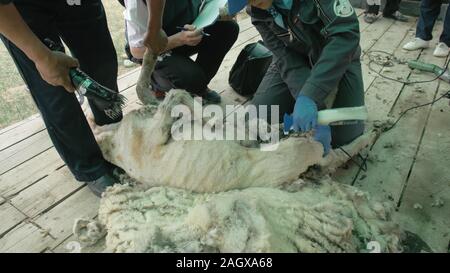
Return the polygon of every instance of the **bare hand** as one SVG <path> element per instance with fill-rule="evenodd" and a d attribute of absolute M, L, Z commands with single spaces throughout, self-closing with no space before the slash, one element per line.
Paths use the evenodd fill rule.
<path fill-rule="evenodd" d="M 149 30 L 146 35 L 144 39 L 144 45 L 151 50 L 154 54 L 158 55 L 165 51 L 167 46 L 168 40 L 166 33 L 162 30 L 161 29 L 155 31 Z"/>
<path fill-rule="evenodd" d="M 192 46 L 196 46 L 201 42 L 203 37 L 201 29 L 197 30 L 195 26 L 191 25 L 185 25 L 184 27 L 186 30 L 179 33 L 180 37 L 178 38 L 181 40 L 181 44 L 184 45 Z"/>
<path fill-rule="evenodd" d="M 79 64 L 77 60 L 63 53 L 56 51 L 49 51 L 48 55 L 40 61 L 36 62 L 36 67 L 40 74 L 43 79 L 48 83 L 54 86 L 60 86 L 64 87 L 67 91 L 72 93 L 76 90 L 71 81 L 69 74 L 70 69 L 79 66 Z"/>

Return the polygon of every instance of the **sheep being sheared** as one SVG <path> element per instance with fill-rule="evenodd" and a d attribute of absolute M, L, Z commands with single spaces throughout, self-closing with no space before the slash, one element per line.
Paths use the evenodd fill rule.
<path fill-rule="evenodd" d="M 323 151 L 322 145 L 306 137 L 290 138 L 279 143 L 278 148 L 273 151 L 262 151 L 258 148 L 243 147 L 239 141 L 219 140 L 172 140 L 171 135 L 172 126 L 177 119 L 171 116 L 172 107 L 182 104 L 193 110 L 195 101 L 186 91 L 178 90 L 171 90 L 164 101 L 158 106 L 149 105 L 131 112 L 125 116 L 122 122 L 114 128 L 98 136 L 100 146 L 107 160 L 121 167 L 133 178 L 149 186 L 168 186 L 186 189 L 198 192 L 215 192 L 261 186 L 274 186 L 293 181 L 310 166 L 317 163 L 321 160 Z M 198 125 L 203 125 L 203 119 L 192 121 Z"/>
<path fill-rule="evenodd" d="M 145 106 L 126 115 L 121 123 L 98 136 L 99 143 L 106 159 L 122 168 L 133 178 L 149 186 L 168 186 L 200 192 L 218 192 L 234 189 L 242 189 L 250 187 L 276 186 L 294 181 L 312 165 L 332 166 L 347 161 L 347 156 L 334 152 L 322 159 L 323 149 L 321 144 L 306 136 L 291 137 L 280 141 L 274 151 L 263 151 L 259 148 L 244 147 L 240 141 L 224 140 L 174 140 L 171 135 L 172 127 L 177 118 L 172 116 L 172 110 L 175 106 L 184 105 L 193 110 L 196 101 L 184 90 L 171 90 L 161 104 Z M 345 150 L 354 155 L 372 141 L 377 133 L 371 132 L 357 140 Z M 193 124 L 201 127 L 207 122 L 202 119 L 193 119 Z"/>

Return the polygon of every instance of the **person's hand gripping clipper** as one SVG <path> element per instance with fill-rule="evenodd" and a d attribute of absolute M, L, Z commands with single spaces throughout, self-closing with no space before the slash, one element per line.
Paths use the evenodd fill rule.
<path fill-rule="evenodd" d="M 318 125 L 317 121 L 318 117 L 318 111 L 316 103 L 308 97 L 303 95 L 299 95 L 297 99 L 295 105 L 293 115 L 293 123 L 292 127 L 295 132 L 301 132 L 305 133 L 314 130 L 314 139 L 322 144 L 324 148 L 324 156 L 328 154 L 331 149 L 331 130 L 330 126 L 326 125 Z"/>
<path fill-rule="evenodd" d="M 293 115 L 284 114 L 284 134 L 288 135 L 292 131 L 305 133 L 312 130 L 314 131 L 314 139 L 322 144 L 324 148 L 324 157 L 331 151 L 331 130 L 330 125 L 348 125 L 358 123 L 368 119 L 368 114 L 366 106 L 342 108 L 340 108 L 318 111 L 316 103 L 308 97 L 301 94 L 297 99 L 295 105 Z"/>
<path fill-rule="evenodd" d="M 103 111 L 108 117 L 112 119 L 116 119 L 120 117 L 122 113 L 122 108 L 125 106 L 126 98 L 122 95 L 106 87 L 101 85 L 95 81 L 85 73 L 78 68 L 71 68 L 69 71 L 69 75 L 73 85 L 76 89 L 80 96 L 84 96 L 93 101 L 97 107 Z M 49 39 L 45 39 L 45 43 L 51 50 L 65 52 L 61 45 L 57 44 Z"/>

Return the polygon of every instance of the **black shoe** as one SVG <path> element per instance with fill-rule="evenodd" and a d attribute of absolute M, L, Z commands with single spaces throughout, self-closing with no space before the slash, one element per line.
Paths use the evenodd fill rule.
<path fill-rule="evenodd" d="M 221 101 L 221 97 L 217 92 L 210 90 L 208 90 L 205 95 L 202 96 L 206 103 L 219 104 Z"/>
<path fill-rule="evenodd" d="M 364 21 L 367 23 L 371 24 L 375 22 L 378 18 L 378 16 L 374 14 L 370 13 L 366 13 L 364 16 Z"/>
<path fill-rule="evenodd" d="M 405 238 L 403 238 L 403 252 L 406 253 L 418 253 L 425 252 L 430 253 L 434 252 L 432 250 L 426 242 L 416 234 L 408 231 L 405 231 Z"/>
<path fill-rule="evenodd" d="M 383 14 L 383 17 L 392 19 L 403 22 L 407 22 L 409 21 L 408 17 L 407 17 L 400 12 L 398 11 L 397 11 L 392 14 Z"/>
<path fill-rule="evenodd" d="M 102 193 L 105 192 L 106 188 L 112 186 L 117 183 L 120 183 L 119 178 L 111 172 L 107 173 L 101 177 L 93 181 L 89 182 L 87 182 L 87 185 L 92 192 L 98 197 L 102 198 Z"/>

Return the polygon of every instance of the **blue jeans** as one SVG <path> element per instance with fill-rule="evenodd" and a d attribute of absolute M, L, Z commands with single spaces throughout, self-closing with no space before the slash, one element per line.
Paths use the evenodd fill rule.
<path fill-rule="evenodd" d="M 432 39 L 432 31 L 435 23 L 440 13 L 440 9 L 443 1 L 441 0 L 421 0 L 420 14 L 419 21 L 416 30 L 416 37 L 420 38 L 423 40 L 428 41 Z M 443 32 L 440 37 L 440 42 L 444 42 L 448 46 L 450 46 L 450 18 L 449 9 L 447 9 L 444 21 L 444 27 Z"/>

